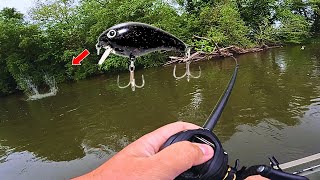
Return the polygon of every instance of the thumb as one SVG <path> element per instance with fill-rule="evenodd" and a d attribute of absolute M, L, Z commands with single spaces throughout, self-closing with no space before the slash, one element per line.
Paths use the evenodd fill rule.
<path fill-rule="evenodd" d="M 183 172 L 189 169 L 193 166 L 201 164 L 207 161 L 212 158 L 214 153 L 213 148 L 206 144 L 192 143 L 188 141 L 183 141 L 171 145 L 154 155 L 154 159 L 157 163 L 157 168 L 162 170 L 162 172 L 166 172 L 166 176 L 172 177 L 172 179 L 176 177 Z"/>

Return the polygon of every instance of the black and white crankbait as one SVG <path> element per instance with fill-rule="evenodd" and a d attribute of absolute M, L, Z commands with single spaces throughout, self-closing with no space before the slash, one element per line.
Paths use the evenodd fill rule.
<path fill-rule="evenodd" d="M 107 58 L 111 53 L 122 56 L 130 58 L 131 63 L 129 67 L 130 73 L 130 81 L 128 85 L 120 88 L 127 88 L 130 84 L 133 90 L 137 87 L 140 88 L 144 86 L 144 79 L 142 75 L 143 83 L 140 87 L 135 84 L 134 73 L 134 64 L 135 58 L 152 52 L 164 50 L 167 51 L 173 51 L 184 52 L 186 56 L 190 56 L 190 48 L 182 41 L 169 33 L 164 31 L 160 29 L 147 24 L 135 22 L 129 22 L 116 25 L 108 29 L 101 34 L 98 39 L 98 43 L 96 45 L 97 53 L 100 54 L 101 48 L 106 49 L 98 63 L 101 66 Z M 190 62 L 186 62 L 187 69 L 185 74 L 181 77 L 176 77 L 174 70 L 174 75 L 177 79 L 181 79 L 187 75 L 195 78 L 199 78 L 191 75 L 189 70 L 189 66 Z M 118 85 L 119 83 L 119 76 L 118 78 Z"/>

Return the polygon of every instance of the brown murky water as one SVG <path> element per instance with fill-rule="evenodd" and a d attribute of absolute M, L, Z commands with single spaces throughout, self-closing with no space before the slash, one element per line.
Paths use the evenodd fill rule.
<path fill-rule="evenodd" d="M 70 84 L 60 84 L 57 96 L 35 101 L 26 101 L 27 97 L 15 95 L 0 99 L 0 179 L 62 179 L 78 176 L 95 168 L 104 162 L 117 151 L 144 134 L 164 125 L 182 119 L 202 126 L 227 84 L 233 71 L 234 64 L 232 59 L 225 59 L 195 63 L 191 63 L 193 73 L 197 73 L 199 65 L 202 70 L 202 77 L 188 82 L 184 79 L 177 81 L 172 77 L 173 67 L 153 68 L 136 72 L 138 84 L 140 75 L 145 74 L 146 86 L 133 92 L 129 89 L 118 89 L 116 82 L 116 76 L 103 76 Z M 228 104 L 214 131 L 223 143 L 224 147 L 229 153 L 231 165 L 238 157 L 243 165 L 248 165 L 268 163 L 267 157 L 273 155 L 277 157 L 280 162 L 286 162 L 320 152 L 320 51 L 317 45 L 311 45 L 302 50 L 298 47 L 289 47 L 269 50 L 265 52 L 249 54 L 239 57 L 240 68 L 237 81 Z M 123 85 L 127 82 L 129 74 L 125 73 L 120 75 Z M 177 71 L 182 74 L 184 65 L 179 65 Z"/>

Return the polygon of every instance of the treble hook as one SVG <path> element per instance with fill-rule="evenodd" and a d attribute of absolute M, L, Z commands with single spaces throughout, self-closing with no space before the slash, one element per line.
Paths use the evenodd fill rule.
<path fill-rule="evenodd" d="M 129 67 L 130 75 L 130 80 L 128 84 L 129 85 L 124 86 L 120 86 L 119 81 L 119 74 L 117 80 L 118 87 L 122 89 L 125 88 L 129 87 L 131 85 L 132 92 L 133 91 L 135 91 L 135 88 L 140 88 L 144 87 L 145 83 L 144 77 L 142 74 L 142 85 L 140 85 L 140 86 L 135 83 L 134 72 L 135 69 L 134 60 L 135 62 L 134 58 L 131 58 Z"/>
<path fill-rule="evenodd" d="M 187 76 L 187 80 L 188 82 L 190 81 L 190 77 L 193 78 L 197 79 L 198 78 L 201 76 L 201 69 L 199 65 L 199 75 L 197 76 L 193 76 L 190 71 L 190 65 L 192 61 L 191 60 L 187 60 L 189 61 L 186 61 L 186 70 L 185 74 L 179 77 L 176 76 L 176 65 L 174 66 L 173 75 L 177 80 L 184 78 L 186 76 Z"/>

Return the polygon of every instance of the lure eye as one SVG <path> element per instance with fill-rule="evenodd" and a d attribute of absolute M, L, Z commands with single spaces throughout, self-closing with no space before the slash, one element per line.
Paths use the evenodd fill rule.
<path fill-rule="evenodd" d="M 117 34 L 115 30 L 111 30 L 107 33 L 107 37 L 110 38 L 114 38 L 116 35 Z"/>

